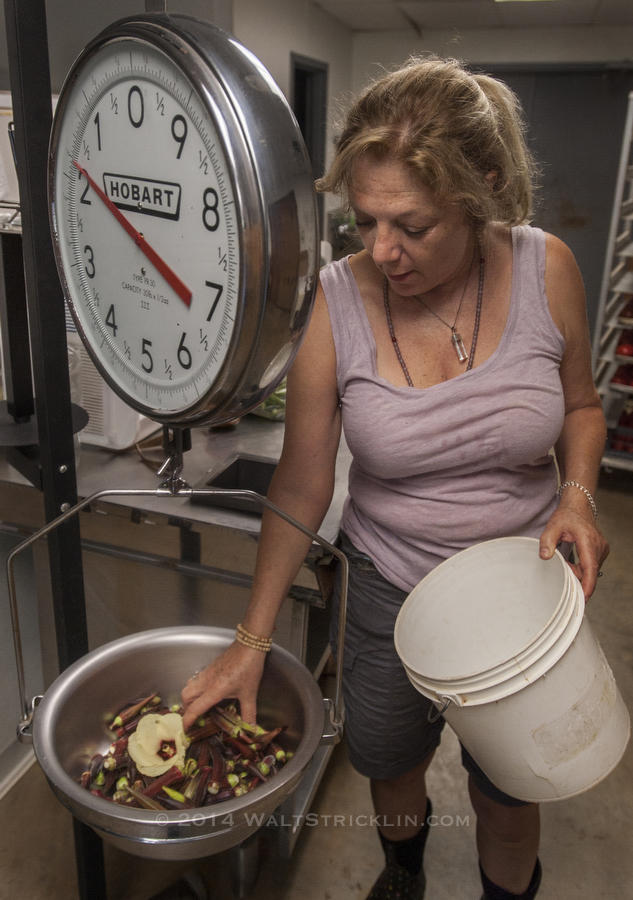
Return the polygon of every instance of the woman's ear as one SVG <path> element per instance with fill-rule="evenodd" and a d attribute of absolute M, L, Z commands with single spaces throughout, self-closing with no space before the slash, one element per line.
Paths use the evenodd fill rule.
<path fill-rule="evenodd" d="M 494 190 L 498 177 L 498 173 L 496 170 L 492 170 L 485 175 L 485 180 L 491 190 Z"/>

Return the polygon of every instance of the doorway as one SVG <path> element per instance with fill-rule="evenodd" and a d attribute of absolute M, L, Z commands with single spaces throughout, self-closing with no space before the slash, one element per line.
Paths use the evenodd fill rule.
<path fill-rule="evenodd" d="M 328 67 L 326 63 L 296 54 L 291 53 L 291 79 L 292 91 L 291 104 L 305 142 L 312 166 L 313 179 L 319 178 L 323 174 L 325 166 L 325 146 L 326 140 Z M 318 193 L 317 200 L 319 223 L 319 234 L 323 233 L 323 197 Z"/>
<path fill-rule="evenodd" d="M 526 116 L 531 147 L 541 168 L 539 198 L 533 222 L 566 242 L 574 252 L 585 283 L 589 321 L 593 333 L 597 313 L 629 93 L 633 88 L 633 68 L 625 63 L 621 66 L 574 66 L 568 65 L 533 67 L 517 66 L 477 67 L 504 80 L 519 96 Z"/>

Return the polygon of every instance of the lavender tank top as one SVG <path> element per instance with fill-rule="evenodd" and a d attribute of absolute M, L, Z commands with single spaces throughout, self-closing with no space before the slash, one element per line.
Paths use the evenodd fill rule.
<path fill-rule="evenodd" d="M 336 351 L 338 384 L 344 432 L 353 458 L 341 526 L 358 549 L 369 555 L 384 578 L 407 592 L 445 558 L 475 543 L 497 537 L 518 535 L 538 537 L 556 505 L 557 474 L 550 450 L 558 439 L 564 420 L 564 401 L 559 369 L 565 342 L 550 315 L 545 289 L 545 234 L 530 225 L 512 228 L 513 266 L 510 308 L 504 332 L 495 353 L 481 365 L 450 380 L 423 389 L 394 386 L 377 374 L 375 339 L 347 258 L 331 263 L 321 271 L 321 282 L 327 302 Z"/>

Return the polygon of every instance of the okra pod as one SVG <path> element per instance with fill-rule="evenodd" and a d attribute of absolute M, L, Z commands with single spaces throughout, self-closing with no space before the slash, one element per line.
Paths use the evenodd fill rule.
<path fill-rule="evenodd" d="M 182 780 L 183 776 L 181 771 L 177 766 L 173 766 L 162 775 L 154 779 L 143 791 L 144 796 L 151 797 L 158 795 L 164 786 L 168 786 Z"/>
<path fill-rule="evenodd" d="M 103 767 L 104 759 L 103 755 L 96 753 L 92 758 L 90 762 L 89 772 L 91 781 L 95 781 L 101 772 Z"/>
<path fill-rule="evenodd" d="M 127 789 L 128 793 L 135 799 L 142 808 L 161 811 L 165 809 L 165 807 L 153 797 L 145 794 L 144 792 L 136 790 L 133 786 L 128 786 Z"/>
<path fill-rule="evenodd" d="M 206 795 L 210 779 L 211 772 L 210 768 L 208 766 L 198 769 L 195 791 L 191 797 L 192 800 L 195 807 L 201 806 Z"/>
<path fill-rule="evenodd" d="M 111 723 L 113 727 L 118 728 L 126 724 L 128 721 L 136 716 L 144 706 L 151 702 L 158 695 L 154 693 L 136 702 L 121 710 L 115 717 Z"/>
<path fill-rule="evenodd" d="M 254 759 L 256 756 L 256 752 L 247 744 L 235 738 L 226 735 L 225 742 L 235 750 L 236 750 L 239 755 L 249 759 Z"/>
<path fill-rule="evenodd" d="M 220 733 L 221 729 L 218 723 L 213 720 L 209 720 L 203 725 L 193 729 L 186 734 L 192 744 L 217 734 Z"/>
<path fill-rule="evenodd" d="M 103 755 L 96 753 L 78 780 L 80 784 L 96 796 L 126 805 L 134 805 L 149 809 L 180 809 L 205 806 L 243 795 L 274 776 L 291 756 L 276 740 L 286 727 L 282 726 L 268 730 L 242 720 L 234 703 L 214 707 L 204 714 L 185 737 L 186 756 L 182 765 L 174 765 L 158 778 L 140 774 L 128 751 L 128 736 L 136 730 L 139 720 L 147 713 L 162 715 L 171 711 L 156 693 L 124 707 L 108 726 L 116 737 Z M 167 760 L 175 750 L 175 742 L 163 738 L 158 754 Z"/>
<path fill-rule="evenodd" d="M 209 744 L 209 759 L 211 766 L 211 781 L 218 783 L 225 773 L 225 763 L 218 747 Z"/>

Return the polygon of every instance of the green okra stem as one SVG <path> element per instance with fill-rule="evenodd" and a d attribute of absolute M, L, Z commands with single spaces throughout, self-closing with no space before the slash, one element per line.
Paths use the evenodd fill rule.
<path fill-rule="evenodd" d="M 239 716 L 234 706 L 220 707 L 220 714 L 231 723 L 234 729 L 238 729 L 245 734 L 242 737 L 250 739 L 256 736 L 264 733 L 264 729 L 260 725 L 248 723 Z"/>
<path fill-rule="evenodd" d="M 284 762 L 286 759 L 286 752 L 281 746 L 274 742 L 271 742 L 268 749 L 269 749 L 270 753 L 274 754 L 275 758 L 278 762 Z"/>
<path fill-rule="evenodd" d="M 167 786 L 163 785 L 162 790 L 165 794 L 173 800 L 179 803 L 183 804 L 187 801 L 185 795 L 178 791 Z"/>
<path fill-rule="evenodd" d="M 223 715 L 223 712 L 217 708 L 208 711 L 207 716 L 214 721 L 227 736 L 235 738 L 242 734 L 241 728 Z M 248 736 L 244 733 L 243 737 L 248 741 Z"/>

